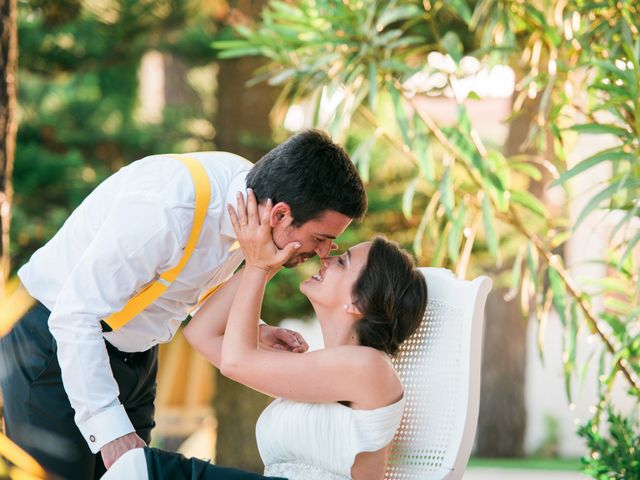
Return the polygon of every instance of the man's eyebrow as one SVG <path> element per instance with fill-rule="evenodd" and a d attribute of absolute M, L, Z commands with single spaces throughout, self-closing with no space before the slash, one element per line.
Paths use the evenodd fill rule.
<path fill-rule="evenodd" d="M 319 233 L 315 234 L 318 236 L 324 237 L 328 239 L 335 240 L 337 237 L 327 234 Z"/>

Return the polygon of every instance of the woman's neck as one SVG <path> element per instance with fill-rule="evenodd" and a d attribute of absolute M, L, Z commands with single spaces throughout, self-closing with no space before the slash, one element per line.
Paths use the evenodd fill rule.
<path fill-rule="evenodd" d="M 354 326 L 355 324 L 353 316 L 341 311 L 316 311 L 317 317 L 320 323 L 325 347 L 333 347 L 345 345 L 360 345 Z"/>

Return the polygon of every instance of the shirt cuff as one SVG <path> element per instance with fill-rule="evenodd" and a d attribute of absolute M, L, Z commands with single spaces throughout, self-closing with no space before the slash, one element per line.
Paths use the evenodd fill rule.
<path fill-rule="evenodd" d="M 101 448 L 108 443 L 127 434 L 136 432 L 125 410 L 123 405 L 120 404 L 109 408 L 94 416 L 85 422 L 78 424 L 78 427 L 93 454 L 98 453 Z"/>

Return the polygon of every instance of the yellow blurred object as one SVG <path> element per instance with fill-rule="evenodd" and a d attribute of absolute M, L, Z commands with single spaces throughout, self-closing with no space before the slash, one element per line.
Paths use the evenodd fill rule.
<path fill-rule="evenodd" d="M 215 377 L 214 368 L 200 353 L 192 349 L 184 337 L 180 329 L 171 342 L 160 346 L 156 402 L 156 420 L 157 424 L 153 434 L 157 438 L 186 438 L 204 426 L 203 422 L 210 417 L 215 418 L 212 407 L 212 400 L 215 388 L 214 381 Z M 213 451 L 207 457 L 211 458 Z"/>
<path fill-rule="evenodd" d="M 0 458 L 5 459 L 13 466 L 9 468 L 9 478 L 16 480 L 21 480 L 46 479 L 47 475 L 44 469 L 28 454 L 5 436 L 0 433 Z"/>
<path fill-rule="evenodd" d="M 0 299 L 0 337 L 6 335 L 17 321 L 32 307 L 35 301 L 22 285 L 17 277 L 13 277 L 7 283 L 4 297 Z"/>
<path fill-rule="evenodd" d="M 0 464 L 9 462 L 10 466 L 0 465 L 0 469 L 5 467 L 11 480 L 38 480 L 47 478 L 46 472 L 32 457 L 1 433 L 0 434 Z M 0 299 L 0 337 L 6 335 L 17 322 L 31 307 L 36 302 L 24 288 L 17 277 L 14 277 L 7 282 L 4 298 Z"/>

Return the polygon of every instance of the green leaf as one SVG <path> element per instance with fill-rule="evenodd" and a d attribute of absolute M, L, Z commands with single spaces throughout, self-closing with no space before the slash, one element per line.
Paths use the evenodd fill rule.
<path fill-rule="evenodd" d="M 626 188 L 640 186 L 640 180 L 632 179 L 626 176 L 614 182 L 604 189 L 592 197 L 585 207 L 583 209 L 575 222 L 574 229 L 578 227 L 590 213 L 600 206 L 603 201 L 612 197 L 613 195 Z"/>
<path fill-rule="evenodd" d="M 517 254 L 512 268 L 511 275 L 510 289 L 508 295 L 511 297 L 515 296 L 516 293 L 519 289 L 522 279 L 522 269 L 523 263 L 524 249 L 520 248 Z"/>
<path fill-rule="evenodd" d="M 433 254 L 433 266 L 442 266 L 445 258 L 446 251 L 445 247 L 447 243 L 448 233 L 448 229 L 442 229 L 438 238 L 435 250 Z"/>
<path fill-rule="evenodd" d="M 377 67 L 375 61 L 371 61 L 369 64 L 368 78 L 369 82 L 369 92 L 368 97 L 369 101 L 369 105 L 372 111 L 376 112 L 377 88 L 378 88 L 377 75 Z"/>
<path fill-rule="evenodd" d="M 453 219 L 454 203 L 454 197 L 452 179 L 451 168 L 447 168 L 444 173 L 439 185 L 439 188 L 441 196 L 441 202 L 443 206 L 444 204 L 446 214 L 449 219 Z"/>
<path fill-rule="evenodd" d="M 511 196 L 511 200 L 516 203 L 521 205 L 537 215 L 541 217 L 545 217 L 546 210 L 543 204 L 536 197 L 532 195 L 528 192 L 521 190 L 514 190 L 510 192 Z"/>
<path fill-rule="evenodd" d="M 409 5 L 387 8 L 384 11 L 378 19 L 376 23 L 376 30 L 381 31 L 390 24 L 396 22 L 412 18 L 412 17 L 420 15 L 423 11 L 416 5 L 413 4 Z"/>
<path fill-rule="evenodd" d="M 459 63 L 463 56 L 463 45 L 458 35 L 454 31 L 450 30 L 441 38 L 440 43 L 444 51 L 450 55 L 456 64 Z"/>
<path fill-rule="evenodd" d="M 571 377 L 576 365 L 576 349 L 578 330 L 578 318 L 577 305 L 573 303 L 570 310 L 569 323 L 568 327 L 564 332 L 565 341 L 564 344 L 563 361 L 565 385 L 565 389 L 569 402 L 572 402 L 571 387 Z"/>
<path fill-rule="evenodd" d="M 414 148 L 413 148 L 418 160 L 420 171 L 425 178 L 430 182 L 435 181 L 435 172 L 427 132 L 425 128 L 421 128 L 416 125 L 414 128 L 415 135 L 414 142 Z M 417 114 L 414 118 L 418 118 Z"/>
<path fill-rule="evenodd" d="M 607 309 L 612 310 L 624 316 L 628 316 L 631 311 L 631 307 L 628 301 L 623 301 L 617 298 L 611 297 L 606 297 L 602 305 Z"/>
<path fill-rule="evenodd" d="M 464 226 L 464 222 L 466 211 L 464 204 L 463 203 L 458 209 L 456 215 L 449 238 L 448 245 L 448 257 L 455 263 L 458 259 Z"/>
<path fill-rule="evenodd" d="M 620 127 L 608 124 L 589 123 L 585 124 L 575 125 L 569 128 L 579 133 L 596 134 L 610 134 L 619 137 L 628 137 L 631 135 L 628 130 Z"/>
<path fill-rule="evenodd" d="M 640 232 L 637 232 L 629 241 L 626 249 L 619 261 L 619 266 L 622 266 L 628 258 L 629 258 L 635 247 L 640 241 Z"/>
<path fill-rule="evenodd" d="M 542 176 L 540 170 L 529 163 L 523 162 L 513 162 L 508 165 L 514 170 L 521 171 L 533 180 L 537 181 L 541 180 Z"/>
<path fill-rule="evenodd" d="M 467 116 L 465 108 L 459 108 L 459 128 L 441 128 L 442 132 L 446 135 L 448 139 L 456 148 L 459 154 L 460 158 L 478 170 L 483 177 L 486 176 L 486 167 L 480 154 L 472 141 L 464 131 Z M 495 174 L 491 180 L 493 182 L 495 179 Z"/>
<path fill-rule="evenodd" d="M 377 139 L 375 135 L 371 135 L 361 142 L 352 154 L 351 158 L 354 164 L 358 165 L 358 170 L 364 183 L 367 184 L 370 178 L 370 171 L 371 151 L 374 144 Z"/>
<path fill-rule="evenodd" d="M 472 13 L 466 0 L 450 0 L 444 4 L 448 6 L 449 10 L 460 18 L 468 25 L 471 21 Z"/>
<path fill-rule="evenodd" d="M 409 184 L 403 195 L 402 204 L 402 210 L 404 215 L 407 220 L 410 220 L 412 216 L 412 207 L 413 199 L 415 194 L 416 188 L 419 178 L 415 177 Z"/>
<path fill-rule="evenodd" d="M 395 86 L 391 85 L 389 87 L 389 91 L 392 101 L 394 109 L 396 121 L 405 145 L 411 145 L 409 130 L 409 121 L 401 98 L 401 94 Z"/>
<path fill-rule="evenodd" d="M 482 201 L 482 208 L 483 222 L 487 243 L 488 250 L 492 257 L 497 258 L 498 256 L 498 237 L 493 223 L 492 212 L 488 195 L 485 191 Z"/>
<path fill-rule="evenodd" d="M 553 299 L 553 304 L 563 326 L 566 326 L 566 292 L 563 280 L 557 270 L 549 266 L 548 273 Z"/>
<path fill-rule="evenodd" d="M 528 243 L 527 248 L 526 254 L 527 266 L 530 272 L 534 286 L 537 291 L 538 287 L 538 253 L 535 247 L 532 243 Z"/>
<path fill-rule="evenodd" d="M 575 176 L 603 162 L 610 161 L 627 160 L 634 162 L 638 160 L 636 156 L 630 153 L 622 151 L 617 147 L 602 151 L 581 161 L 572 168 L 560 175 L 561 176 L 551 183 L 551 186 L 558 185 L 564 183 Z"/>

